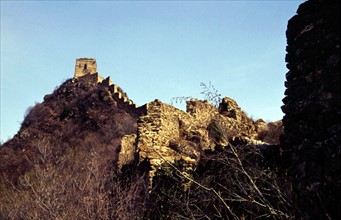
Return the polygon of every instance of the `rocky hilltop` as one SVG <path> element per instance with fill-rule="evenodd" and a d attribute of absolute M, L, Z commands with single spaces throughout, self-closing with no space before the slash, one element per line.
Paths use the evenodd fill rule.
<path fill-rule="evenodd" d="M 97 79 L 99 73 L 82 76 L 82 78 L 75 78 L 67 80 L 51 94 L 45 96 L 43 102 L 30 107 L 18 133 L 1 147 L 0 156 L 0 171 L 5 173 L 10 177 L 15 179 L 19 176 L 28 171 L 31 165 L 29 161 L 33 161 L 38 151 L 36 143 L 43 140 L 54 145 L 53 151 L 61 155 L 65 153 L 70 146 L 88 148 L 94 145 L 98 145 L 97 149 L 101 149 L 105 158 L 108 153 L 113 155 L 110 160 L 114 159 L 115 151 L 119 144 L 120 139 L 124 134 L 135 133 L 136 128 L 137 114 L 136 107 L 127 97 L 117 85 L 109 85 L 109 78 L 100 82 Z"/>

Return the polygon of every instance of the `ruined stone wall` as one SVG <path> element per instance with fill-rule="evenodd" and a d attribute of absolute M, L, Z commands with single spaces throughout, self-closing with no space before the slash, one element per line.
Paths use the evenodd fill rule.
<path fill-rule="evenodd" d="M 209 148 L 212 143 L 209 143 L 208 138 L 209 140 L 207 128 L 212 119 L 218 115 L 217 109 L 206 101 L 198 100 L 191 100 L 187 102 L 187 110 L 190 112 L 185 112 L 163 102 L 156 100 L 144 106 L 146 111 L 139 119 L 138 124 L 138 147 L 140 150 L 140 161 L 149 158 L 149 160 L 156 160 L 151 164 L 160 165 L 162 161 L 157 162 L 155 161 L 160 159 L 160 155 L 165 158 L 169 158 L 169 161 L 173 161 L 180 158 L 172 158 L 176 154 L 181 154 L 177 156 L 184 157 L 183 150 L 177 146 L 177 150 L 172 149 L 172 144 L 179 145 L 180 142 L 195 136 L 200 139 L 201 146 L 197 146 L 198 149 L 193 150 L 199 151 L 206 148 Z"/>
<path fill-rule="evenodd" d="M 297 197 L 296 202 L 302 216 L 318 219 L 340 219 L 341 202 L 341 146 L 340 103 L 341 99 L 340 78 L 340 34 L 339 27 L 340 23 L 339 0 L 326 1 L 322 0 L 310 0 L 300 5 L 296 15 L 289 20 L 287 32 L 287 53 L 286 60 L 289 71 L 286 75 L 284 104 L 282 109 L 285 114 L 283 121 L 286 133 L 282 139 L 282 145 L 288 159 L 289 173 L 294 179 L 294 191 Z"/>
<path fill-rule="evenodd" d="M 208 148 L 213 144 L 209 140 L 208 130 L 207 132 L 208 119 L 197 114 L 192 115 L 167 104 L 163 103 L 158 99 L 139 108 L 140 114 L 138 125 L 137 137 L 133 140 L 134 136 L 125 136 L 121 142 L 121 149 L 119 158 L 119 169 L 126 165 L 132 163 L 131 154 L 126 152 L 136 152 L 137 159 L 139 163 L 149 160 L 150 168 L 149 174 L 150 180 L 150 188 L 152 185 L 152 181 L 155 174 L 162 164 L 173 163 L 176 161 L 183 161 L 183 171 L 189 173 L 198 160 L 201 150 Z M 191 104 L 193 112 L 199 113 L 208 112 L 214 108 L 213 106 L 204 101 L 192 100 Z M 217 108 L 214 112 L 217 113 Z"/>
<path fill-rule="evenodd" d="M 246 114 L 238 105 L 236 101 L 228 97 L 225 97 L 220 104 L 218 110 L 224 124 L 224 126 L 230 130 L 235 132 L 240 136 L 248 137 L 253 139 L 258 137 L 258 133 L 256 127 L 257 123 L 251 120 Z"/>
<path fill-rule="evenodd" d="M 218 144 L 226 147 L 228 139 L 223 137 L 213 138 L 210 134 L 210 127 L 212 122 L 222 123 L 225 128 L 230 129 L 235 129 L 235 136 L 252 138 L 254 137 L 255 127 L 252 121 L 248 119 L 249 121 L 241 120 L 247 117 L 240 109 L 233 99 L 226 99 L 226 103 L 230 103 L 230 110 L 237 114 L 236 118 L 230 118 L 220 114 L 217 108 L 207 101 L 192 99 L 187 102 L 187 113 L 174 107 L 156 100 L 138 108 L 140 115 L 138 122 L 137 138 L 133 141 L 131 136 L 122 139 L 120 157 L 124 161 L 119 161 L 120 167 L 133 161 L 132 159 L 126 160 L 125 152 L 132 152 L 133 150 L 138 153 L 139 158 L 137 159 L 139 163 L 148 160 L 150 164 L 151 168 L 149 175 L 151 182 L 156 171 L 162 164 L 169 163 L 173 163 L 176 161 L 182 161 L 183 172 L 190 173 L 195 164 L 198 162 L 201 152 L 208 149 L 213 149 Z M 220 111 L 227 111 L 225 108 Z M 218 130 L 223 128 L 219 126 Z"/>
<path fill-rule="evenodd" d="M 217 108 L 211 104 L 206 100 L 198 100 L 194 99 L 187 101 L 187 106 L 186 111 L 197 120 L 196 124 L 200 124 L 204 127 L 207 127 L 212 121 L 216 120 L 221 122 L 225 128 L 231 131 L 234 131 L 235 135 L 248 137 L 251 138 L 257 138 L 257 133 L 255 124 L 241 109 L 236 102 L 236 101 L 228 97 L 225 97 L 220 104 L 219 108 Z"/>
<path fill-rule="evenodd" d="M 193 99 L 186 102 L 186 111 L 195 118 L 204 126 L 208 126 L 208 125 L 212 120 L 215 116 L 219 114 L 217 108 L 209 103 L 207 100 L 201 100 Z"/>
<path fill-rule="evenodd" d="M 137 147 L 139 150 L 140 163 L 146 159 L 150 160 L 151 167 L 152 169 L 149 175 L 152 179 L 157 168 L 163 163 L 167 160 L 169 162 L 173 162 L 180 159 L 182 155 L 178 154 L 180 153 L 170 147 L 171 141 L 178 142 L 180 137 L 180 129 L 179 118 L 189 118 L 184 111 L 179 110 L 174 107 L 163 103 L 158 100 L 154 101 L 146 105 L 146 111 L 145 115 L 140 117 L 138 121 L 138 128 Z"/>

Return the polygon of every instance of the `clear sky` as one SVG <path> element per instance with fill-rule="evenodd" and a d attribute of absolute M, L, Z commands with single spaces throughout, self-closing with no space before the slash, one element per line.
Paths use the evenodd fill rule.
<path fill-rule="evenodd" d="M 260 118 L 271 121 L 282 119 L 283 115 L 280 108 L 284 94 L 284 83 L 287 70 L 285 66 L 286 28 L 287 22 L 295 13 L 302 0 L 292 1 L 279 0 L 275 1 L 5 1 L 1 0 L 1 141 L 5 141 L 13 136 L 18 130 L 28 107 L 43 101 L 44 95 L 49 94 L 66 79 L 73 77 L 76 57 L 96 58 L 99 72 L 103 77 L 111 76 L 112 81 L 120 86 L 136 104 L 142 105 L 157 98 L 169 104 L 173 96 L 188 96 L 202 98 L 200 83 L 212 83 L 223 96 L 228 96 L 236 100 L 241 108 L 256 119 Z"/>

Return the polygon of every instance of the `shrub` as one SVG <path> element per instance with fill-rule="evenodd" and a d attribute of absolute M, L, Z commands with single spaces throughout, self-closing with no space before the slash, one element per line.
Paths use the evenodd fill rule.
<path fill-rule="evenodd" d="M 164 163 L 162 167 L 154 178 L 153 183 L 153 189 L 150 195 L 149 205 L 146 210 L 149 217 L 172 219 L 186 218 L 195 219 L 213 218 L 230 219 L 250 219 L 259 218 L 282 219 L 293 218 L 293 213 L 289 191 L 289 185 L 274 172 L 264 165 L 263 156 L 260 151 L 256 146 L 244 145 L 233 145 L 229 143 L 226 145 L 216 146 L 214 151 L 209 150 L 202 153 L 201 157 L 197 165 L 190 174 L 183 172 L 184 165 L 179 160 L 175 165 L 163 159 Z M 230 132 L 217 122 L 215 122 L 210 125 L 212 135 L 218 140 L 224 139 L 228 140 L 230 136 Z"/>
<path fill-rule="evenodd" d="M 0 218 L 3 219 L 132 219 L 132 216 L 137 215 L 141 213 L 140 204 L 144 205 L 139 198 L 143 198 L 140 189 L 143 189 L 143 183 L 142 179 L 137 178 L 129 183 L 122 183 L 108 167 L 103 167 L 103 163 L 102 159 L 94 148 L 90 153 L 76 149 L 69 148 L 64 156 L 58 156 L 51 150 L 54 149 L 47 141 L 42 140 L 35 143 L 38 153 L 34 161 L 30 161 L 33 165 L 33 169 L 22 176 L 17 184 L 13 184 L 9 180 L 0 182 Z"/>
<path fill-rule="evenodd" d="M 279 144 L 280 142 L 280 136 L 284 133 L 284 129 L 283 125 L 281 121 L 276 121 L 278 122 L 273 122 L 267 123 L 267 129 L 259 131 L 258 138 L 263 141 L 272 144 Z"/>

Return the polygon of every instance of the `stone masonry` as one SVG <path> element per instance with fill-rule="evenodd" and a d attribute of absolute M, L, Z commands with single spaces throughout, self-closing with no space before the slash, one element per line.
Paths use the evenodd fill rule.
<path fill-rule="evenodd" d="M 97 66 L 96 59 L 92 58 L 80 58 L 76 60 L 75 69 L 74 78 L 77 78 L 88 74 L 92 74 L 97 72 Z"/>
<path fill-rule="evenodd" d="M 310 0 L 300 5 L 295 16 L 289 20 L 287 32 L 287 51 L 286 60 L 289 71 L 286 75 L 284 104 L 282 109 L 285 114 L 283 121 L 285 133 L 281 144 L 287 158 L 286 164 L 289 172 L 293 179 L 293 186 L 296 202 L 300 215 L 305 219 L 341 219 L 341 126 L 341 114 L 340 47 L 340 26 L 339 0 L 326 1 L 322 0 Z"/>
<path fill-rule="evenodd" d="M 118 168 L 121 169 L 125 166 L 137 161 L 137 164 L 147 161 L 150 165 L 150 170 L 149 175 L 151 188 L 153 178 L 157 170 L 164 164 L 174 164 L 176 161 L 182 163 L 183 173 L 190 174 L 192 169 L 197 163 L 202 151 L 210 149 L 214 150 L 215 145 L 226 146 L 229 138 L 241 137 L 253 144 L 258 144 L 261 142 L 253 141 L 257 136 L 257 126 L 251 119 L 250 120 L 233 99 L 225 97 L 218 108 L 205 101 L 194 99 L 187 101 L 187 111 L 185 112 L 158 100 L 149 103 L 138 108 L 128 97 L 126 93 L 118 86 L 112 83 L 110 76 L 104 79 L 97 71 L 97 67 L 96 60 L 91 58 L 82 58 L 76 60 L 76 67 L 73 82 L 81 82 L 95 84 L 105 88 L 115 102 L 117 107 L 121 109 L 127 109 L 132 114 L 138 117 L 137 134 L 124 136 L 121 141 L 121 147 L 119 155 Z M 225 134 L 216 131 L 221 129 L 226 130 Z"/>
<path fill-rule="evenodd" d="M 106 78 L 103 78 L 97 71 L 97 64 L 95 59 L 93 58 L 80 58 L 76 60 L 76 61 L 74 77 L 73 81 L 80 81 L 89 83 L 98 84 L 98 86 L 104 86 L 111 94 L 113 99 L 118 103 L 119 103 L 120 107 L 132 109 L 137 112 L 137 105 L 133 103 L 133 101 L 129 99 L 127 95 L 119 86 L 115 84 L 111 81 L 110 76 Z"/>
<path fill-rule="evenodd" d="M 121 142 L 121 151 L 119 157 L 119 167 L 130 164 L 137 159 L 139 163 L 147 160 L 150 164 L 150 170 L 149 174 L 150 180 L 150 188 L 152 185 L 152 180 L 157 170 L 164 164 L 173 164 L 180 161 L 184 167 L 182 171 L 189 175 L 192 169 L 197 162 L 200 156 L 202 151 L 209 149 L 214 150 L 214 147 L 218 144 L 226 146 L 229 137 L 220 136 L 219 140 L 212 138 L 209 128 L 213 122 L 218 121 L 222 123 L 226 129 L 234 129 L 236 137 L 237 135 L 251 139 L 256 137 L 256 130 L 252 120 L 246 121 L 247 116 L 240 109 L 234 100 L 227 97 L 222 101 L 227 105 L 232 107 L 229 109 L 221 107 L 221 111 L 227 114 L 227 116 L 219 113 L 218 109 L 206 101 L 198 100 L 194 99 L 187 101 L 187 112 L 182 111 L 160 101 L 156 100 L 139 108 L 145 110 L 139 118 L 137 136 L 130 135 L 123 138 Z M 132 157 L 133 153 L 138 158 Z M 228 115 L 234 115 L 234 117 L 229 117 Z M 126 152 L 130 152 L 128 156 Z M 234 113 L 227 113 L 233 111 Z"/>

